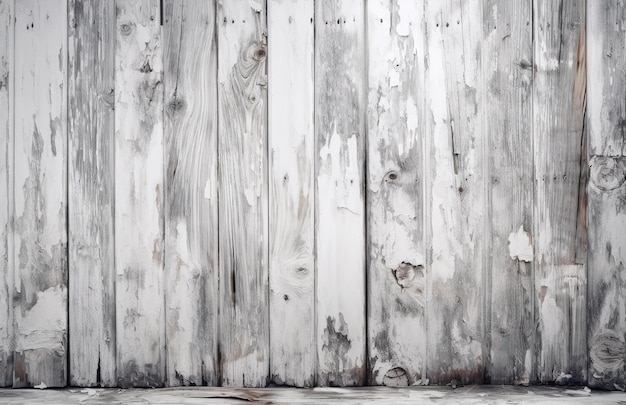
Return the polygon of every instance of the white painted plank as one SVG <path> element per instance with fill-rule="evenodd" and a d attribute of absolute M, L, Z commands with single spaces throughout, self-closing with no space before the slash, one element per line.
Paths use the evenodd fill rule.
<path fill-rule="evenodd" d="M 219 218 L 220 336 L 221 385 L 226 386 L 239 386 L 254 387 L 265 386 L 269 377 L 269 332 L 268 265 L 267 115 L 266 74 L 266 7 L 264 1 L 240 1 L 220 0 L 218 8 L 218 87 Z"/>
<path fill-rule="evenodd" d="M 364 384 L 366 375 L 365 243 L 364 166 L 365 144 L 365 115 L 366 101 L 364 2 L 359 0 L 347 2 L 334 0 L 316 2 L 315 73 L 315 129 L 317 146 L 315 158 L 317 162 L 316 175 L 316 239 L 317 261 L 316 268 L 317 286 L 316 291 L 318 374 L 318 385 L 329 385 L 348 386 Z"/>
<path fill-rule="evenodd" d="M 584 1 L 555 1 L 535 0 L 533 13 L 534 23 L 534 59 L 536 68 L 533 86 L 533 132 L 535 179 L 535 220 L 533 237 L 535 249 L 535 290 L 537 329 L 537 380 L 542 383 L 583 384 L 587 381 L 586 318 L 586 245 L 580 243 L 579 233 L 585 233 L 585 220 L 578 213 L 586 208 L 585 196 L 580 199 L 579 187 L 584 187 L 585 180 L 581 157 L 585 141 L 583 136 L 584 128 L 586 74 L 585 69 L 585 16 Z"/>
<path fill-rule="evenodd" d="M 218 365 L 217 354 L 218 284 L 217 267 L 217 79 L 215 24 L 215 5 L 214 1 L 194 0 L 182 1 L 170 0 L 164 2 L 163 23 L 165 103 L 166 176 L 165 181 L 165 264 L 166 275 L 165 292 L 166 314 L 167 385 L 216 385 Z"/>
<path fill-rule="evenodd" d="M 15 173 L 15 285 L 14 314 L 15 328 L 14 387 L 26 387 L 43 383 L 50 387 L 66 385 L 67 336 L 67 311 L 66 157 L 67 138 L 66 107 L 67 4 L 65 0 L 42 1 L 16 1 L 15 8 L 15 59 Z"/>
<path fill-rule="evenodd" d="M 485 110 L 485 130 L 488 137 L 486 155 L 488 166 L 486 176 L 489 215 L 487 219 L 489 251 L 492 255 L 487 260 L 488 271 L 485 283 L 486 304 L 485 308 L 486 330 L 491 335 L 486 374 L 487 382 L 498 384 L 529 384 L 533 373 L 534 301 L 532 241 L 533 195 L 532 98 L 533 59 L 532 48 L 532 0 L 509 2 L 494 0 L 483 4 L 484 43 L 483 54 L 484 88 L 489 105 Z"/>
<path fill-rule="evenodd" d="M 165 374 L 165 341 L 163 267 L 163 114 L 162 52 L 159 19 L 160 13 L 158 0 L 117 0 L 117 39 L 115 75 L 116 98 L 115 104 L 115 215 L 116 321 L 117 369 L 118 385 L 122 387 L 135 386 L 153 387 L 163 385 Z"/>
<path fill-rule="evenodd" d="M 268 5 L 268 128 L 270 188 L 269 202 L 270 246 L 269 272 L 270 300 L 270 374 L 273 383 L 280 385 L 301 386 L 313 386 L 315 378 L 315 366 L 314 251 L 314 131 L 314 7 L 313 2 L 293 0 L 269 0 Z"/>
<path fill-rule="evenodd" d="M 426 281 L 425 264 L 423 180 L 424 152 L 423 81 L 424 67 L 423 2 L 410 0 L 372 0 L 367 3 L 368 33 L 368 148 L 368 254 L 369 258 L 368 303 L 368 353 L 371 372 L 369 384 L 399 386 L 426 383 Z"/>
<path fill-rule="evenodd" d="M 114 194 L 114 83 L 115 29 L 115 3 L 111 2 L 72 0 L 69 4 L 68 115 L 68 168 L 68 183 L 69 297 L 70 369 L 69 384 L 81 386 L 115 386 L 117 382 L 115 375 L 115 288 L 113 224 Z"/>

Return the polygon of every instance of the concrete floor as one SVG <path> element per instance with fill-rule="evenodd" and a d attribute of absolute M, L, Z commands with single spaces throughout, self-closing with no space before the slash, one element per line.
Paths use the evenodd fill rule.
<path fill-rule="evenodd" d="M 393 404 L 397 405 L 408 404 L 560 404 L 626 404 L 626 393 L 597 391 L 582 387 L 571 388 L 555 387 L 470 386 L 454 389 L 447 387 L 422 387 L 400 388 L 373 387 L 355 388 L 324 388 L 306 389 L 284 388 L 250 389 L 233 389 L 198 387 L 151 389 L 84 389 L 78 388 L 56 389 L 0 389 L 0 404 L 53 404 L 108 403 L 201 404 L 240 404 L 244 403 L 265 404 Z"/>

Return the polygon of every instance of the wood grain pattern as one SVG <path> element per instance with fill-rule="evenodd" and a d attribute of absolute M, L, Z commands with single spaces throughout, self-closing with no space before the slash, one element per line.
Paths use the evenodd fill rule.
<path fill-rule="evenodd" d="M 163 74 L 159 1 L 155 0 L 117 0 L 117 37 L 115 76 L 115 224 L 116 312 L 117 374 L 118 385 L 122 387 L 136 386 L 151 387 L 162 386 L 165 378 L 165 345 L 163 251 Z"/>
<path fill-rule="evenodd" d="M 14 317 L 15 325 L 14 387 L 27 387 L 43 383 L 50 387 L 65 386 L 67 369 L 67 230 L 66 171 L 67 157 L 66 94 L 67 9 L 65 0 L 44 1 L 21 1 L 15 3 L 15 49 L 20 51 L 15 53 L 15 173 L 15 243 L 14 247 L 15 267 Z"/>
<path fill-rule="evenodd" d="M 583 1 L 550 1 L 536 0 L 534 6 L 534 57 L 536 68 L 533 90 L 533 122 L 535 181 L 535 222 L 534 229 L 536 318 L 538 322 L 537 347 L 537 380 L 543 383 L 572 383 L 581 384 L 586 381 L 587 358 L 586 351 L 586 244 L 578 237 L 578 233 L 586 234 L 586 223 L 579 215 L 580 210 L 586 210 L 586 199 L 579 199 L 579 187 L 584 187 L 584 171 L 581 171 L 583 141 L 586 81 L 585 64 L 585 17 Z"/>
<path fill-rule="evenodd" d="M 113 223 L 114 195 L 114 103 L 115 3 L 92 0 L 73 0 L 69 3 L 68 112 L 68 180 L 69 306 L 69 332 L 71 337 L 69 357 L 69 384 L 80 386 L 115 386 L 117 382 L 115 374 L 115 288 Z"/>
<path fill-rule="evenodd" d="M 424 225 L 424 130 L 423 106 L 424 40 L 422 14 L 424 2 L 396 0 L 377 0 L 367 2 L 368 69 L 368 182 L 367 187 L 368 209 L 368 311 L 368 353 L 371 372 L 369 384 L 399 386 L 425 383 L 426 377 L 426 287 Z"/>
<path fill-rule="evenodd" d="M 240 386 L 253 387 L 266 386 L 269 376 L 268 236 L 267 137 L 266 53 L 266 7 L 264 1 L 234 1 L 222 0 L 218 6 L 218 91 L 219 211 L 220 334 L 221 385 L 226 386 Z"/>
<path fill-rule="evenodd" d="M 313 386 L 315 379 L 315 318 L 314 295 L 315 274 L 314 251 L 314 159 L 314 64 L 314 2 L 271 0 L 267 4 L 268 32 L 268 93 L 269 201 L 270 247 L 269 268 L 270 305 L 270 374 L 273 383 L 280 385 L 301 386 Z"/>
<path fill-rule="evenodd" d="M 626 281 L 624 277 L 626 258 L 626 124 L 626 105 L 624 99 L 626 60 L 626 5 L 622 2 L 605 2 L 597 0 L 588 0 L 587 5 L 587 123 L 589 131 L 589 173 L 587 218 L 588 222 L 588 298 L 587 307 L 589 362 L 588 378 L 590 386 L 613 390 L 626 388 L 626 341 Z"/>
<path fill-rule="evenodd" d="M 168 385 L 216 385 L 218 368 L 217 353 L 218 288 L 217 257 L 217 76 L 215 26 L 215 2 L 196 0 L 182 2 L 173 0 L 164 2 L 163 21 L 165 104 L 166 175 L 165 182 L 165 280 L 167 373 Z"/>
<path fill-rule="evenodd" d="M 485 177 L 488 213 L 486 238 L 491 255 L 487 257 L 488 272 L 485 281 L 486 305 L 485 309 L 486 329 L 490 336 L 486 380 L 495 384 L 529 384 L 533 374 L 534 300 L 532 247 L 533 205 L 532 84 L 533 77 L 532 30 L 532 0 L 505 2 L 494 0 L 483 4 L 483 29 L 484 35 L 483 62 L 484 89 L 489 105 L 485 110 L 485 127 L 488 148 L 485 152 L 488 165 Z M 522 239 L 519 245 L 516 238 Z"/>

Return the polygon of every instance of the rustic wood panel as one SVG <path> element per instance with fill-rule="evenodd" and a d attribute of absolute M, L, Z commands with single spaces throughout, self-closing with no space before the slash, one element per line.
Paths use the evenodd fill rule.
<path fill-rule="evenodd" d="M 218 81 L 219 221 L 220 326 L 221 383 L 225 386 L 264 386 L 269 378 L 268 232 L 267 142 L 266 47 L 266 6 L 264 1 L 222 1 L 218 4 Z"/>
<path fill-rule="evenodd" d="M 626 5 L 622 2 L 606 2 L 598 0 L 588 0 L 587 5 L 587 83 L 588 101 L 587 122 L 589 130 L 589 177 L 588 194 L 589 206 L 587 216 L 589 229 L 588 284 L 588 300 L 587 305 L 589 360 L 588 380 L 591 387 L 623 390 L 626 386 L 626 371 L 624 364 L 626 353 L 626 281 L 624 277 L 626 261 L 626 105 L 623 91 L 626 86 Z"/>
<path fill-rule="evenodd" d="M 270 247 L 269 270 L 270 304 L 270 375 L 274 384 L 296 386 L 313 386 L 315 379 L 315 319 L 314 296 L 315 269 L 314 256 L 314 177 L 314 65 L 314 2 L 270 0 L 267 5 L 268 31 L 268 92 L 269 204 Z"/>
<path fill-rule="evenodd" d="M 165 105 L 166 176 L 165 181 L 165 257 L 166 281 L 165 285 L 167 373 L 168 385 L 216 385 L 218 380 L 217 339 L 218 300 L 217 243 L 217 63 L 215 29 L 215 3 L 211 1 L 190 0 L 185 2 L 170 0 L 164 3 L 163 22 Z"/>
<path fill-rule="evenodd" d="M 428 284 L 428 350 L 427 366 L 429 382 L 439 384 L 482 383 L 484 367 L 482 309 L 483 301 L 483 245 L 484 197 L 481 117 L 482 99 L 481 66 L 482 18 L 480 1 L 463 1 L 429 1 L 427 7 L 427 44 L 428 66 L 426 72 L 427 122 L 428 142 L 425 155 L 430 157 L 427 165 L 428 237 L 431 249 L 427 272 Z"/>
<path fill-rule="evenodd" d="M 316 274 L 316 286 L 318 385 L 331 385 L 348 386 L 365 384 L 366 374 L 365 256 L 365 218 L 364 185 L 366 82 L 364 1 L 334 1 L 316 2 L 315 81 L 316 184 L 316 251 L 317 255 Z"/>
<path fill-rule="evenodd" d="M 44 1 L 20 1 L 15 4 L 15 53 L 15 170 L 14 174 L 15 184 L 15 289 L 14 308 L 15 326 L 14 387 L 26 387 L 44 383 L 47 387 L 66 385 L 67 337 L 67 294 L 66 173 L 67 155 L 66 97 L 67 7 L 65 0 Z"/>
<path fill-rule="evenodd" d="M 532 233 L 533 205 L 532 87 L 533 70 L 532 65 L 532 0 L 509 2 L 493 0 L 483 4 L 483 29 L 484 35 L 483 70 L 485 98 L 490 106 L 485 109 L 486 153 L 486 190 L 488 213 L 485 237 L 489 253 L 486 264 L 488 271 L 485 281 L 486 304 L 485 308 L 486 330 L 490 335 L 486 374 L 486 382 L 497 384 L 529 384 L 533 371 L 534 302 Z"/>
<path fill-rule="evenodd" d="M 400 386 L 426 382 L 426 291 L 423 187 L 424 146 L 423 87 L 424 39 L 422 15 L 425 3 L 405 0 L 377 0 L 367 2 L 368 72 L 368 182 L 367 187 L 368 209 L 367 215 L 369 274 L 367 295 L 368 299 L 368 353 L 371 372 L 369 384 Z"/>
<path fill-rule="evenodd" d="M 165 339 L 163 253 L 163 74 L 159 1 L 155 0 L 117 0 L 117 36 L 115 79 L 116 96 L 115 105 L 115 220 L 116 315 L 117 373 L 118 383 L 121 387 L 136 386 L 162 386 L 165 378 Z"/>
<path fill-rule="evenodd" d="M 73 0 L 69 3 L 68 108 L 68 194 L 69 322 L 69 332 L 71 337 L 69 357 L 69 384 L 81 386 L 115 386 L 117 382 L 115 375 L 115 288 L 113 223 L 114 195 L 114 107 L 115 3 L 93 0 Z"/>
<path fill-rule="evenodd" d="M 586 76 L 585 69 L 585 28 L 584 1 L 550 1 L 536 0 L 534 4 L 534 57 L 536 68 L 533 90 L 533 136 L 535 176 L 535 222 L 534 226 L 536 318 L 538 322 L 537 339 L 537 378 L 539 382 L 574 383 L 581 384 L 586 381 L 587 358 L 586 353 L 586 243 L 578 237 L 578 233 L 586 234 L 585 220 L 580 221 L 579 210 L 586 210 L 586 200 L 579 198 L 579 187 L 585 187 L 584 171 L 580 170 L 583 142 Z"/>

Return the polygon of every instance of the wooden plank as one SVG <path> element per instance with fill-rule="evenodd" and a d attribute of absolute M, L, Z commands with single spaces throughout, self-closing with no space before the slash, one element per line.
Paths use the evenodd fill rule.
<path fill-rule="evenodd" d="M 486 237 L 491 255 L 486 264 L 488 271 L 485 282 L 487 298 L 485 310 L 486 330 L 490 335 L 486 380 L 494 384 L 529 384 L 533 371 L 534 301 L 532 240 L 533 198 L 532 95 L 533 70 L 532 65 L 532 0 L 509 2 L 491 0 L 483 6 L 483 26 L 484 32 L 483 65 L 484 89 L 490 107 L 485 109 L 485 128 L 487 139 L 485 155 L 488 166 L 485 173 L 487 189 L 488 209 Z"/>
<path fill-rule="evenodd" d="M 429 137 L 425 154 L 429 157 L 427 173 L 427 234 L 432 254 L 427 262 L 427 297 L 429 304 L 427 310 L 428 329 L 427 372 L 430 382 L 438 384 L 479 383 L 483 381 L 484 366 L 482 309 L 483 303 L 483 255 L 484 199 L 481 115 L 482 86 L 481 79 L 481 62 L 482 23 L 481 2 L 472 0 L 433 2 L 427 4 L 426 16 L 428 67 L 425 74 L 428 121 L 425 128 Z"/>
<path fill-rule="evenodd" d="M 12 221 L 13 209 L 13 115 L 14 107 L 11 102 L 13 94 L 13 83 L 10 83 L 14 77 L 13 66 L 13 15 L 12 2 L 0 2 L 0 167 L 0 371 L 0 387 L 7 387 L 13 385 L 13 314 L 12 310 L 14 269 L 13 264 L 13 225 Z"/>
<path fill-rule="evenodd" d="M 80 386 L 115 386 L 117 382 L 115 375 L 115 288 L 113 222 L 114 196 L 114 162 L 113 158 L 114 108 L 115 4 L 111 2 L 73 0 L 69 3 L 68 118 L 68 155 L 69 163 L 68 182 L 69 298 L 69 332 L 71 337 L 69 358 L 70 384 Z"/>
<path fill-rule="evenodd" d="M 169 0 L 164 2 L 163 19 L 165 106 L 166 173 L 165 184 L 165 213 L 166 327 L 167 377 L 168 385 L 217 385 L 217 336 L 218 300 L 217 253 L 217 78 L 215 24 L 215 5 L 213 1 L 190 0 L 186 1 Z"/>
<path fill-rule="evenodd" d="M 14 318 L 15 324 L 14 387 L 26 387 L 41 384 L 51 387 L 66 386 L 67 336 L 67 286 L 66 181 L 67 147 L 66 104 L 67 6 L 65 0 L 56 0 L 41 2 L 32 0 L 15 2 L 15 49 L 20 51 L 15 53 L 15 167 L 15 277 Z"/>
<path fill-rule="evenodd" d="M 296 386 L 313 386 L 315 379 L 315 367 L 314 252 L 314 176 L 314 74 L 313 70 L 314 44 L 314 2 L 270 0 L 267 5 L 268 35 L 271 45 L 268 49 L 268 131 L 270 187 L 269 202 L 270 245 L 269 272 L 270 302 L 270 374 L 274 384 Z"/>
<path fill-rule="evenodd" d="M 241 386 L 254 387 L 265 386 L 269 377 L 268 249 L 267 131 L 266 58 L 266 7 L 264 1 L 220 1 L 218 8 L 218 107 L 219 137 L 218 141 L 219 161 L 219 263 L 220 285 L 220 338 L 221 384 L 225 386 Z"/>
<path fill-rule="evenodd" d="M 590 387 L 623 390 L 626 386 L 626 371 L 624 364 L 626 353 L 626 281 L 624 277 L 626 258 L 626 169 L 626 108 L 623 90 L 626 85 L 626 79 L 623 74 L 626 69 L 626 5 L 622 2 L 607 2 L 596 0 L 588 0 L 587 5 L 587 107 L 587 121 L 589 132 L 589 162 L 588 209 L 587 216 L 589 229 L 588 266 L 588 300 L 587 304 L 589 363 L 588 378 Z"/>
<path fill-rule="evenodd" d="M 578 237 L 579 233 L 586 233 L 585 222 L 580 220 L 579 211 L 587 208 L 585 198 L 579 199 L 579 187 L 584 187 L 584 171 L 580 170 L 583 142 L 586 76 L 585 69 L 585 18 L 584 1 L 556 1 L 534 0 L 534 57 L 536 69 L 533 87 L 533 134 L 535 177 L 535 205 L 534 230 L 536 319 L 538 323 L 537 338 L 537 380 L 542 383 L 584 384 L 587 378 L 586 333 L 585 309 L 586 305 L 586 244 Z"/>
<path fill-rule="evenodd" d="M 370 384 L 399 386 L 426 383 L 426 296 L 423 186 L 424 170 L 423 64 L 424 58 L 422 22 L 423 2 L 400 0 L 376 0 L 367 2 L 368 30 L 368 75 L 369 79 L 368 100 L 368 182 L 367 186 L 368 218 L 368 340 L 370 372 Z"/>
<path fill-rule="evenodd" d="M 318 385 L 331 385 L 348 386 L 365 384 L 366 373 L 365 241 L 365 220 L 364 185 L 366 82 L 364 1 L 335 1 L 316 2 L 315 73 L 315 127 L 317 147 L 315 157 L 317 161 L 316 176 L 316 225 L 317 276 L 316 301 L 317 321 Z"/>
<path fill-rule="evenodd" d="M 165 341 L 163 267 L 163 131 L 162 114 L 163 110 L 162 55 L 159 18 L 160 12 L 158 0 L 117 0 L 117 37 L 115 79 L 116 96 L 115 105 L 115 236 L 117 377 L 119 387 L 135 386 L 152 387 L 163 385 L 165 377 Z"/>

